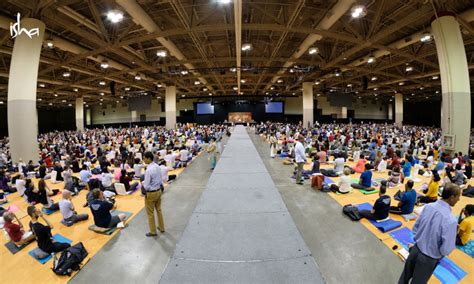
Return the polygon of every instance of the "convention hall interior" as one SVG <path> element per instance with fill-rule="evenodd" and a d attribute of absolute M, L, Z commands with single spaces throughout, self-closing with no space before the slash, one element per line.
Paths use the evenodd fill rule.
<path fill-rule="evenodd" d="M 457 284 L 474 283 L 474 180 L 471 173 L 474 156 L 473 97 L 474 91 L 474 0 L 1 0 L 0 11 L 0 283 L 180 283 L 342 283 Z"/>

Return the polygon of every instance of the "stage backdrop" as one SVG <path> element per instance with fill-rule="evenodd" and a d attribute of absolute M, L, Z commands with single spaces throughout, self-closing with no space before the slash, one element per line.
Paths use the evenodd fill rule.
<path fill-rule="evenodd" d="M 228 121 L 236 123 L 237 122 L 251 122 L 252 120 L 252 113 L 250 112 L 229 112 L 228 117 Z"/>

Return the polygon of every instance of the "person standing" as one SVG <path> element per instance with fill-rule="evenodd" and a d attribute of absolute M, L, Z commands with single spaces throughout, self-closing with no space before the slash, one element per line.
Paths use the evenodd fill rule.
<path fill-rule="evenodd" d="M 299 135 L 298 138 L 298 142 L 296 143 L 295 150 L 295 160 L 297 164 L 296 183 L 303 186 L 304 182 L 302 175 L 303 167 L 307 160 L 306 161 L 305 149 L 303 145 L 304 137 L 305 136 Z"/>
<path fill-rule="evenodd" d="M 145 204 L 146 212 L 148 217 L 149 231 L 146 235 L 148 237 L 153 237 L 157 235 L 154 211 L 156 209 L 158 217 L 158 228 L 161 233 L 165 232 L 164 224 L 161 207 L 161 196 L 163 188 L 161 170 L 159 166 L 154 162 L 154 155 L 150 152 L 146 152 L 144 155 L 144 160 L 147 165 L 144 177 L 143 185 L 145 192 Z"/>
<path fill-rule="evenodd" d="M 211 141 L 207 149 L 208 155 L 209 155 L 209 159 L 211 163 L 211 170 L 214 170 L 215 167 L 217 162 L 218 151 L 214 136 L 213 138 L 212 136 Z"/>
<path fill-rule="evenodd" d="M 400 284 L 416 284 L 427 283 L 436 267 L 442 258 L 450 254 L 455 247 L 457 228 L 457 221 L 453 215 L 450 207 L 454 207 L 460 198 L 461 191 L 458 185 L 451 183 L 446 185 L 442 193 L 442 199 L 430 204 L 425 205 L 421 215 L 417 220 L 413 228 L 415 244 L 410 247 L 410 252 L 405 264 L 403 271 L 398 282 Z"/>
<path fill-rule="evenodd" d="M 270 143 L 270 154 L 271 158 L 274 158 L 276 155 L 277 149 L 276 151 L 277 143 L 278 142 L 276 137 L 273 133 L 270 137 L 269 141 Z"/>

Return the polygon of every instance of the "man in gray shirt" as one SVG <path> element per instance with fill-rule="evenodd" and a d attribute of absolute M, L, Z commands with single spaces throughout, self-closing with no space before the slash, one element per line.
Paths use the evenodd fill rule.
<path fill-rule="evenodd" d="M 67 190 L 63 190 L 62 195 L 63 199 L 59 201 L 59 208 L 63 217 L 63 219 L 64 223 L 68 226 L 73 225 L 74 223 L 88 219 L 88 214 L 77 214 L 77 213 L 71 200 L 72 193 L 71 192 Z"/>

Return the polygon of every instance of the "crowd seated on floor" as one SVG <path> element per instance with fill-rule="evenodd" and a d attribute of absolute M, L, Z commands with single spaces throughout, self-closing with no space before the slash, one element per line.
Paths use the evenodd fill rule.
<path fill-rule="evenodd" d="M 141 186 L 146 166 L 143 160 L 144 153 L 149 151 L 153 153 L 154 159 L 159 165 L 163 182 L 171 183 L 178 176 L 170 171 L 187 167 L 211 140 L 219 140 L 231 132 L 227 126 L 217 125 L 203 126 L 181 125 L 173 130 L 168 130 L 163 127 L 149 127 L 89 129 L 82 132 L 68 131 L 42 134 L 38 137 L 40 153 L 37 162 L 31 160 L 27 165 L 21 160 L 16 164 L 11 161 L 8 139 L 0 140 L 0 220 L 0 224 L 11 241 L 18 247 L 36 240 L 38 244 L 38 250 L 42 256 L 60 252 L 68 248 L 71 244 L 55 241 L 52 237 L 53 225 L 45 215 L 54 214 L 61 214 L 60 223 L 68 227 L 82 221 L 92 219 L 97 232 L 123 225 L 126 215 L 110 213 L 118 206 L 114 197 L 118 194 L 126 195 L 137 191 Z M 27 230 L 20 219 L 13 213 L 7 210 L 9 205 L 1 206 L 3 202 L 8 202 L 8 194 L 19 194 L 31 221 L 29 225 L 31 230 Z M 87 191 L 86 198 L 82 204 L 90 209 L 90 214 L 78 214 L 72 200 L 82 189 Z M 51 198 L 59 193 L 63 197 L 55 203 Z"/>
<path fill-rule="evenodd" d="M 474 197 L 474 188 L 468 183 L 472 176 L 472 159 L 474 159 L 474 147 L 466 153 L 445 151 L 442 146 L 442 132 L 439 128 L 389 124 L 362 123 L 358 124 L 316 124 L 308 129 L 299 124 L 265 122 L 255 126 L 254 131 L 270 143 L 270 157 L 281 156 L 285 165 L 296 165 L 293 178 L 297 178 L 296 184 L 303 184 L 304 179 L 310 179 L 317 176 L 338 177 L 337 183 L 321 186 L 322 190 L 339 194 L 349 194 L 353 189 L 377 192 L 376 187 L 380 185 L 378 190 L 379 196 L 371 210 L 360 211 L 362 217 L 373 220 L 382 220 L 388 218 L 390 213 L 409 216 L 417 206 L 436 202 L 447 184 L 454 184 L 460 187 L 463 195 L 467 197 Z M 465 207 L 461 214 L 464 221 L 459 220 L 459 233 L 463 237 L 456 242 L 463 245 L 469 240 L 473 225 L 472 204 Z M 310 170 L 302 168 L 305 161 L 298 152 L 302 144 L 304 148 L 304 156 L 311 159 Z M 387 193 L 388 189 L 401 187 L 405 190 L 398 190 L 394 196 L 394 201 Z M 375 180 L 372 175 L 376 173 L 379 178 Z M 355 174 L 357 182 L 350 176 Z M 323 168 L 319 169 L 321 165 L 330 165 Z M 315 184 L 323 184 L 316 181 Z M 418 182 L 418 188 L 414 185 Z"/>

